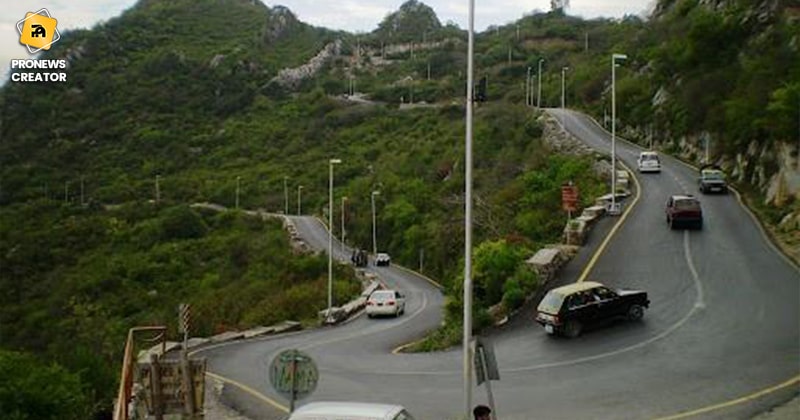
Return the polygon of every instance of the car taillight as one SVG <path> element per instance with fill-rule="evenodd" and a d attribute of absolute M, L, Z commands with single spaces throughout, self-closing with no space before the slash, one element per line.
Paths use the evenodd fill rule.
<path fill-rule="evenodd" d="M 395 304 L 395 301 L 388 301 L 384 304 L 391 306 Z"/>
<path fill-rule="evenodd" d="M 374 302 L 372 301 L 367 301 L 367 305 L 370 306 L 374 305 Z"/>
<path fill-rule="evenodd" d="M 559 317 L 557 316 L 552 316 L 552 320 L 553 324 L 560 324 Z"/>

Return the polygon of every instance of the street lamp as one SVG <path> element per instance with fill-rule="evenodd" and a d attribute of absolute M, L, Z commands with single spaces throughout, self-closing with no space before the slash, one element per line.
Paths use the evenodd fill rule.
<path fill-rule="evenodd" d="M 328 301 L 327 320 L 329 320 L 331 316 L 332 302 L 332 276 L 333 278 L 332 269 L 333 237 L 333 190 L 333 166 L 342 162 L 340 159 L 329 159 L 329 225 L 328 223 L 329 230 L 328 267 Z"/>
<path fill-rule="evenodd" d="M 541 108 L 541 83 L 542 77 L 541 79 L 542 68 L 542 64 L 544 61 L 544 59 L 540 57 L 538 64 L 538 72 L 537 81 L 538 85 L 537 92 L 537 108 Z"/>
<path fill-rule="evenodd" d="M 616 195 L 616 151 L 615 140 L 616 110 L 615 87 L 615 70 L 617 65 L 616 60 L 626 60 L 628 55 L 613 53 L 611 62 L 612 80 L 612 151 L 611 149 L 612 160 L 611 206 L 609 210 L 610 215 L 619 214 L 619 209 L 615 199 Z"/>
<path fill-rule="evenodd" d="M 561 95 L 561 108 L 564 109 L 565 107 L 565 74 L 568 69 L 569 71 L 569 67 L 563 67 L 562 70 L 562 81 L 561 86 L 562 84 Z"/>
<path fill-rule="evenodd" d="M 303 188 L 302 184 L 298 186 L 297 197 L 297 215 L 300 215 L 301 213 L 301 192 Z"/>
<path fill-rule="evenodd" d="M 472 328 L 472 192 L 472 153 L 473 119 L 474 52 L 474 24 L 475 0 L 469 0 L 468 39 L 467 78 L 465 152 L 465 242 L 464 251 L 465 255 L 463 297 L 463 340 L 462 344 L 463 356 L 463 366 L 464 418 L 470 417 L 472 398 L 472 368 L 473 364 L 471 348 Z M 538 67 L 541 74 L 541 59 Z"/>
<path fill-rule="evenodd" d="M 289 207 L 288 198 L 288 186 L 287 184 L 288 176 L 284 176 L 284 194 L 285 202 L 284 211 L 284 215 L 288 215 L 288 205 Z"/>
<path fill-rule="evenodd" d="M 235 204 L 235 209 L 239 209 L 240 186 L 240 184 L 241 177 L 237 175 L 236 181 L 236 185 Z"/>
<path fill-rule="evenodd" d="M 371 194 L 372 217 L 373 251 L 373 256 L 377 255 L 376 226 L 376 217 L 375 200 L 375 196 L 380 195 L 380 191 L 374 190 Z"/>
<path fill-rule="evenodd" d="M 525 87 L 526 95 L 526 106 L 530 106 L 532 101 L 531 102 L 530 93 L 530 85 L 531 79 L 530 81 L 531 75 L 530 76 L 531 71 L 531 67 L 529 66 L 527 67 L 526 80 L 526 89 Z"/>
<path fill-rule="evenodd" d="M 345 230 L 345 203 L 348 199 L 348 197 L 344 196 L 341 200 L 341 236 L 342 248 L 342 252 L 344 252 L 345 248 L 346 231 Z"/>

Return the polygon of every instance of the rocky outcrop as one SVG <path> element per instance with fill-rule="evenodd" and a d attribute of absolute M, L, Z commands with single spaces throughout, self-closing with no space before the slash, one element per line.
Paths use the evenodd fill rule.
<path fill-rule="evenodd" d="M 342 44 L 340 39 L 327 45 L 316 55 L 310 59 L 307 63 L 295 68 L 286 68 L 280 71 L 269 83 L 276 83 L 286 88 L 293 89 L 297 88 L 304 80 L 315 76 L 324 66 L 328 62 L 340 54 Z"/>

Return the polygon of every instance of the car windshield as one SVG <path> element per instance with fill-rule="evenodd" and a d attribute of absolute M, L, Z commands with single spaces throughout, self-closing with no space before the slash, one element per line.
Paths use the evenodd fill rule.
<path fill-rule="evenodd" d="M 699 202 L 695 200 L 691 199 L 680 199 L 675 201 L 675 208 L 683 210 L 691 210 L 699 208 Z"/>
<path fill-rule="evenodd" d="M 379 291 L 373 293 L 370 298 L 373 300 L 383 301 L 384 300 L 389 300 L 394 298 L 395 292 L 391 291 Z"/>
<path fill-rule="evenodd" d="M 561 307 L 564 300 L 565 295 L 555 292 L 551 291 L 543 298 L 538 307 L 539 311 L 553 314 L 558 313 Z"/>
<path fill-rule="evenodd" d="M 724 179 L 724 175 L 722 173 L 718 172 L 707 172 L 703 174 L 703 178 L 707 180 L 722 180 Z"/>
<path fill-rule="evenodd" d="M 641 156 L 641 160 L 644 161 L 653 161 L 658 162 L 659 160 L 658 156 L 656 155 L 650 154 L 646 154 Z"/>

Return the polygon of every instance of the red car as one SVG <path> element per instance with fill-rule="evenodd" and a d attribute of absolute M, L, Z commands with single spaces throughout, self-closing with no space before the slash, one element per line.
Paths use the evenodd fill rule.
<path fill-rule="evenodd" d="M 674 229 L 682 225 L 686 227 L 693 227 L 701 230 L 703 226 L 703 215 L 700 203 L 693 195 L 673 195 L 668 200 L 666 204 L 666 221 L 670 228 Z"/>

